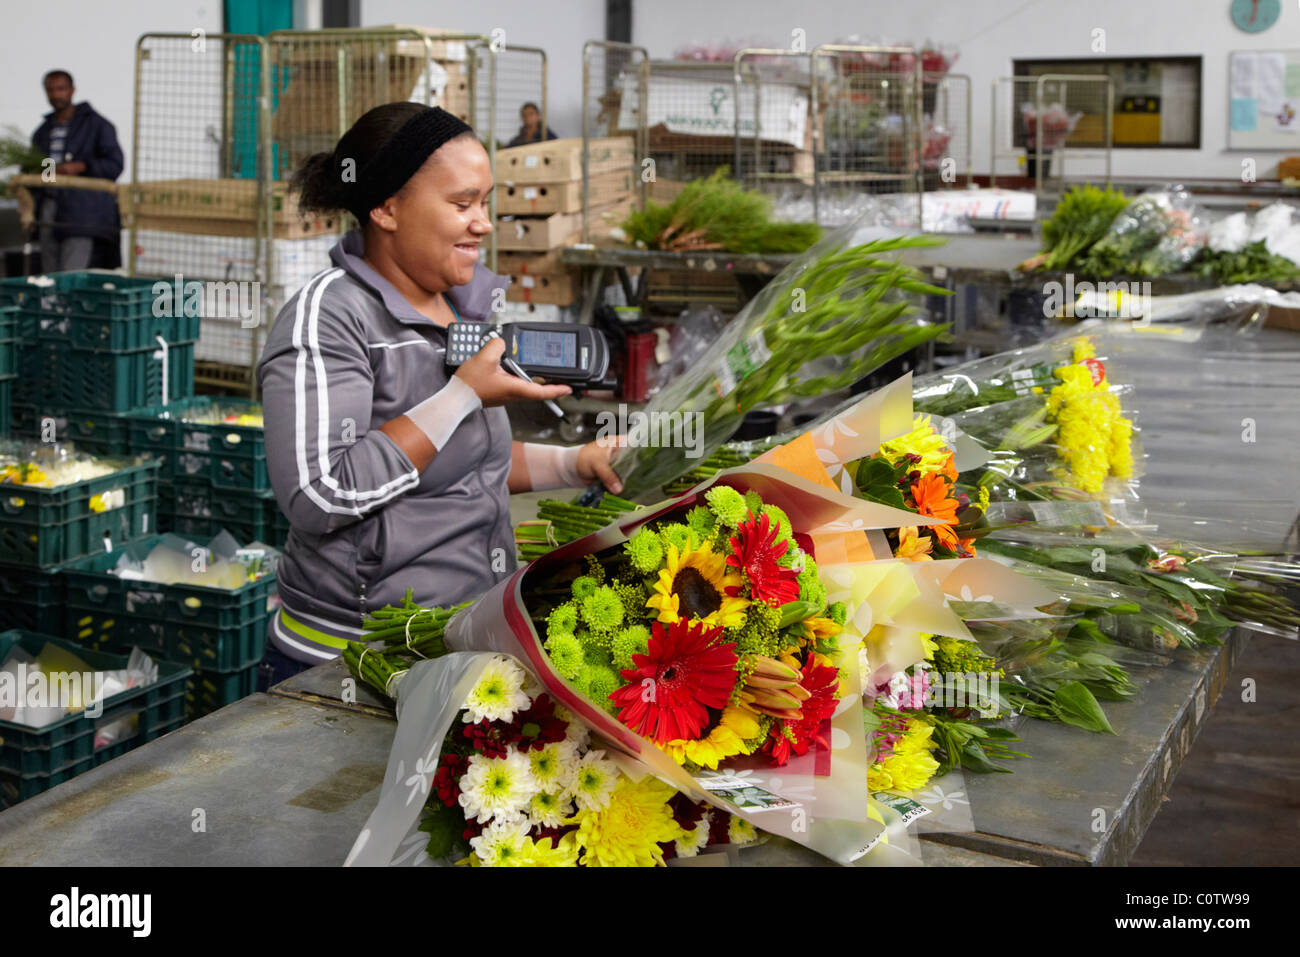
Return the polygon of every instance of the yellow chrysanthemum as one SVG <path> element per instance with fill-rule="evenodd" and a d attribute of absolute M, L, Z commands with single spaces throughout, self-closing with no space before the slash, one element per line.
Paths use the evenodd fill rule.
<path fill-rule="evenodd" d="M 892 780 L 891 789 L 905 791 L 915 791 L 925 786 L 939 766 L 939 762 L 932 757 L 928 751 L 921 751 L 916 753 L 904 754 L 896 753 L 881 764 Z"/>
<path fill-rule="evenodd" d="M 661 569 L 652 595 L 645 606 L 658 612 L 657 619 L 665 625 L 674 623 L 683 617 L 701 621 L 710 626 L 735 627 L 743 624 L 749 601 L 739 596 L 733 597 L 727 594 L 727 588 L 739 589 L 743 584 L 743 579 L 738 569 L 729 569 L 724 555 L 716 554 L 707 545 L 681 554 L 674 545 L 668 544 L 665 567 Z"/>
<path fill-rule="evenodd" d="M 893 779 L 888 772 L 886 772 L 880 764 L 873 764 L 868 770 L 867 782 L 869 791 L 874 792 L 891 789 L 893 786 Z"/>
<path fill-rule="evenodd" d="M 660 843 L 674 842 L 685 833 L 675 822 L 667 802 L 676 792 L 673 788 L 649 774 L 638 783 L 624 776 L 611 796 L 608 804 L 600 811 L 582 811 L 570 822 L 578 824 L 576 840 L 585 852 L 581 862 L 587 866 L 662 866 L 664 862 Z"/>
<path fill-rule="evenodd" d="M 702 740 L 675 740 L 665 744 L 662 749 L 680 765 L 688 760 L 701 767 L 716 770 L 719 762 L 736 755 L 749 753 L 745 741 L 757 737 L 760 731 L 760 725 L 754 715 L 738 706 L 732 705 L 724 709 L 719 724 Z"/>
<path fill-rule="evenodd" d="M 1124 418 L 1119 400 L 1102 382 L 1095 382 L 1089 365 L 1075 364 L 1056 369 L 1054 374 L 1060 381 L 1047 398 L 1047 412 L 1058 426 L 1056 436 L 1063 465 L 1057 476 L 1093 495 L 1101 493 L 1106 478 L 1111 474 L 1123 479 L 1132 477 L 1133 465 L 1131 447 L 1132 424 Z"/>
<path fill-rule="evenodd" d="M 559 839 L 558 843 L 549 837 L 540 840 L 526 839 L 522 854 L 522 866 L 543 867 L 569 867 L 576 866 L 579 849 L 574 836 L 572 831 Z"/>
<path fill-rule="evenodd" d="M 918 415 L 914 420 L 912 431 L 881 444 L 879 454 L 893 466 L 901 459 L 908 454 L 920 456 L 920 462 L 913 467 L 923 475 L 943 472 L 951 452 L 942 436 L 934 428 L 928 415 Z"/>
<path fill-rule="evenodd" d="M 1080 337 L 1074 340 L 1073 349 L 1073 359 L 1075 363 L 1083 362 L 1087 359 L 1096 357 L 1096 352 L 1092 340 L 1086 337 Z"/>

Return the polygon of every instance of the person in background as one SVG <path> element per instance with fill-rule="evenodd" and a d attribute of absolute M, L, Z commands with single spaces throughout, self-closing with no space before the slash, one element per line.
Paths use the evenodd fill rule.
<path fill-rule="evenodd" d="M 521 127 L 519 132 L 508 144 L 509 148 L 547 140 L 553 140 L 558 138 L 554 131 L 547 127 L 543 136 L 541 125 L 540 110 L 534 102 L 526 102 L 520 109 Z"/>
<path fill-rule="evenodd" d="M 36 198 L 43 268 L 46 272 L 77 270 L 95 266 L 112 269 L 120 265 L 120 217 L 116 198 L 112 193 L 80 189 L 58 188 L 40 190 Z M 74 105 L 72 100 L 75 90 L 72 76 L 65 70 L 50 70 L 42 80 L 52 110 L 32 136 L 32 146 L 53 161 L 55 177 L 78 176 L 115 180 L 123 173 L 124 161 L 113 124 L 84 102 Z"/>

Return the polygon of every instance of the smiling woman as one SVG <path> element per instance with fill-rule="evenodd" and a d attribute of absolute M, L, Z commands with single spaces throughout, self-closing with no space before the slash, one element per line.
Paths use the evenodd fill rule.
<path fill-rule="evenodd" d="M 332 267 L 315 276 L 280 311 L 259 364 L 271 484 L 292 528 L 277 575 L 282 607 L 273 621 L 262 679 L 268 684 L 338 653 L 371 609 L 401 602 L 408 589 L 421 604 L 446 606 L 480 595 L 515 568 L 508 499 L 510 492 L 581 486 L 598 478 L 619 491 L 610 463 L 612 440 L 571 449 L 513 442 L 504 402 L 551 399 L 568 393 L 568 386 L 543 386 L 513 377 L 500 366 L 503 342 L 494 339 L 451 375 L 445 364 L 448 326 L 460 319 L 488 323 L 508 281 L 489 272 L 480 261 L 481 245 L 492 229 L 488 201 L 495 182 L 489 157 L 470 127 L 442 109 L 393 102 L 365 113 L 330 152 L 312 156 L 294 179 L 303 211 L 349 211 L 359 224 L 331 250 Z"/>

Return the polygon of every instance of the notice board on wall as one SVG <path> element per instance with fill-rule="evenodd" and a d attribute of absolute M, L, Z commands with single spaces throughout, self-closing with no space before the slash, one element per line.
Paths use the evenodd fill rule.
<path fill-rule="evenodd" d="M 1266 149 L 1300 151 L 1300 50 L 1290 51 L 1236 51 L 1229 54 L 1228 85 L 1228 149 Z"/>

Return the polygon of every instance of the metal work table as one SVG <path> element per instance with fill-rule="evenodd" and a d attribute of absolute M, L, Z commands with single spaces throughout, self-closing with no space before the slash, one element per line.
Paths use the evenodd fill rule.
<path fill-rule="evenodd" d="M 385 701 L 358 684 L 353 702 L 344 704 L 346 669 L 338 660 L 309 670 L 264 694 L 255 694 L 0 814 L 0 865 L 341 865 L 377 800 L 395 727 Z M 1119 738 L 1031 720 L 1021 729 L 1028 758 L 1015 761 L 1012 775 L 965 775 L 976 833 L 928 834 L 921 845 L 926 864 L 965 866 L 1009 864 L 1122 864 L 1133 853 L 1247 639 L 1239 629 L 1218 649 L 1137 676 L 1151 679 L 1136 701 L 1105 705 Z M 810 851 L 781 840 L 741 852 L 734 860 L 741 865 L 820 865 L 828 862 Z M 1105 827 L 1094 830 L 1099 808 Z M 205 830 L 194 829 L 200 809 Z"/>

